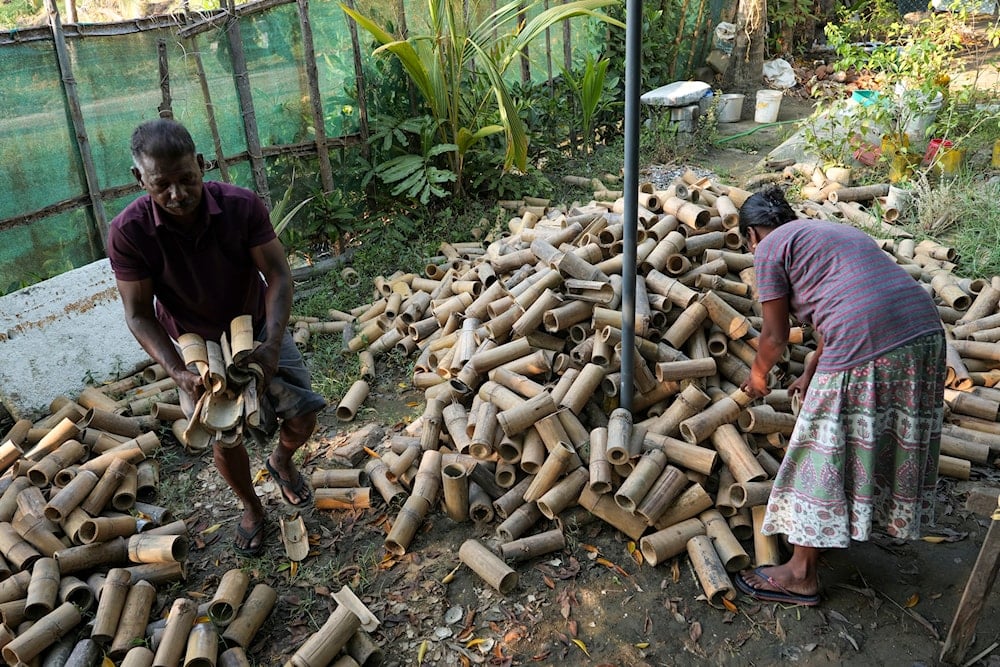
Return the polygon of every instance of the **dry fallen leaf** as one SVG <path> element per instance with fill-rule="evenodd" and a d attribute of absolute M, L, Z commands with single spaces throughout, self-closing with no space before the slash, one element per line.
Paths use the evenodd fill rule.
<path fill-rule="evenodd" d="M 417 664 L 421 665 L 426 654 L 428 647 L 428 641 L 424 640 L 420 645 L 418 649 L 417 656 Z"/>
<path fill-rule="evenodd" d="M 671 573 L 673 583 L 678 583 L 680 579 L 680 570 L 679 565 L 677 559 L 674 559 L 672 563 Z"/>
<path fill-rule="evenodd" d="M 694 621 L 689 627 L 689 635 L 692 641 L 698 642 L 702 634 L 702 627 L 699 621 Z"/>
<path fill-rule="evenodd" d="M 926 542 L 934 544 L 939 544 L 947 541 L 945 537 L 939 536 L 925 536 L 920 539 Z"/>
<path fill-rule="evenodd" d="M 919 593 L 915 593 L 909 598 L 908 598 L 904 604 L 904 607 L 909 608 L 916 606 L 919 602 Z"/>
<path fill-rule="evenodd" d="M 737 613 L 738 609 L 734 603 L 725 597 L 721 600 L 724 606 L 729 612 Z"/>
<path fill-rule="evenodd" d="M 775 620 L 775 634 L 781 642 L 785 642 L 787 638 L 786 632 L 781 624 L 780 618 Z"/>
<path fill-rule="evenodd" d="M 545 575 L 543 575 L 543 581 L 546 586 L 550 589 L 554 590 L 555 586 L 554 581 L 549 577 Z"/>
<path fill-rule="evenodd" d="M 572 641 L 587 657 L 590 657 L 590 654 L 585 644 L 582 640 L 573 638 Z"/>

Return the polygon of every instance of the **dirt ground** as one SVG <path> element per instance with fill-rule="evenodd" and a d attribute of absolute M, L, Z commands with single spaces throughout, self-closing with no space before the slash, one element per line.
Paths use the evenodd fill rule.
<path fill-rule="evenodd" d="M 818 608 L 784 607 L 737 596 L 734 610 L 714 608 L 705 600 L 686 555 L 655 567 L 638 563 L 626 537 L 600 520 L 568 531 L 566 548 L 552 555 L 515 565 L 520 585 L 502 597 L 458 561 L 458 547 L 470 536 L 489 541 L 496 525 L 455 524 L 438 508 L 432 510 L 403 558 L 388 557 L 382 543 L 396 512 L 376 498 L 371 509 L 355 512 L 302 509 L 312 548 L 309 556 L 294 568 L 282 552 L 276 518 L 293 514 L 272 481 L 259 475 L 257 488 L 273 518 L 264 557 L 238 560 L 230 546 L 239 509 L 207 457 L 181 457 L 168 464 L 164 474 L 191 482 L 189 500 L 178 516 L 187 519 L 195 535 L 187 579 L 175 594 L 210 595 L 223 571 L 240 565 L 249 571 L 254 582 L 266 582 L 279 590 L 278 604 L 248 652 L 254 665 L 281 665 L 326 619 L 334 603 L 329 593 L 349 584 L 382 622 L 374 634 L 385 665 L 748 665 L 935 665 L 988 524 L 964 510 L 963 496 L 970 483 L 943 479 L 939 483 L 938 522 L 927 541 L 905 542 L 883 538 L 824 554 L 821 567 L 822 603 Z M 327 407 L 315 437 L 307 446 L 303 470 L 337 467 L 325 458 L 356 429 L 376 423 L 390 436 L 421 415 L 423 395 L 409 388 L 405 378 L 384 377 L 373 390 L 356 421 L 344 426 Z M 738 146 L 718 151 L 700 162 L 739 182 L 781 137 L 781 127 L 750 133 Z M 1000 588 L 990 596 L 968 657 L 984 654 L 975 664 L 1000 667 L 1000 651 L 991 650 L 1000 640 Z M 974 468 L 973 479 L 1000 482 L 1000 471 Z M 782 114 L 808 114 L 811 103 L 796 99 Z M 253 470 L 261 470 L 265 451 L 251 451 Z"/>

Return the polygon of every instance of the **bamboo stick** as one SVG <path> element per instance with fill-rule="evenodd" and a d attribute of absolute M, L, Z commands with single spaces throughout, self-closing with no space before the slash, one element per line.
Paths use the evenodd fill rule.
<path fill-rule="evenodd" d="M 465 540 L 459 550 L 459 556 L 462 562 L 471 569 L 488 584 L 503 595 L 510 593 L 518 584 L 518 574 L 481 543 L 476 540 Z"/>

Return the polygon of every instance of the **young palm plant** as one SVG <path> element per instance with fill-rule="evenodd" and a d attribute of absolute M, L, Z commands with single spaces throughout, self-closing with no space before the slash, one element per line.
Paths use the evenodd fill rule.
<path fill-rule="evenodd" d="M 510 66 L 516 63 L 530 42 L 558 23 L 576 17 L 587 16 L 623 27 L 621 23 L 596 10 L 615 4 L 620 0 L 577 0 L 544 10 L 525 22 L 520 23 L 527 10 L 540 3 L 536 2 L 527 7 L 519 1 L 511 2 L 498 8 L 479 23 L 474 25 L 475 11 L 464 12 L 453 0 L 428 0 L 429 16 L 429 33 L 412 34 L 405 40 L 398 39 L 369 18 L 341 3 L 341 8 L 381 44 L 374 53 L 389 52 L 397 58 L 423 98 L 431 116 L 439 122 L 439 143 L 454 145 L 447 154 L 452 172 L 456 175 L 455 192 L 460 192 L 463 186 L 463 167 L 467 153 L 480 139 L 503 132 L 505 148 L 504 168 L 516 167 L 526 171 L 528 143 L 527 135 L 504 76 Z M 468 84 L 477 73 L 485 76 L 488 84 L 482 98 L 470 99 L 474 88 Z"/>

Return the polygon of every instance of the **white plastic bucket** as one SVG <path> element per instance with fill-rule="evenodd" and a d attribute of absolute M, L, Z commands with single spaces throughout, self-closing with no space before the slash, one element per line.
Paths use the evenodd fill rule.
<path fill-rule="evenodd" d="M 755 122 L 760 123 L 771 123 L 776 121 L 779 113 L 782 96 L 782 91 L 763 89 L 756 92 Z"/>
<path fill-rule="evenodd" d="M 737 93 L 730 93 L 721 95 L 718 105 L 717 117 L 719 123 L 731 123 L 740 121 L 742 114 L 742 108 L 745 96 Z"/>

